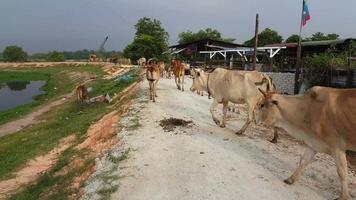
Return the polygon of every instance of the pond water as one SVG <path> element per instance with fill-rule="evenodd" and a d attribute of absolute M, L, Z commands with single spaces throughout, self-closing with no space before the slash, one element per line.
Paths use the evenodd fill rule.
<path fill-rule="evenodd" d="M 45 92 L 40 89 L 41 87 L 45 85 L 46 81 L 10 81 L 12 82 L 0 83 L 0 111 L 2 111 L 10 109 L 16 107 L 20 105 L 27 104 L 32 102 L 34 97 Z"/>

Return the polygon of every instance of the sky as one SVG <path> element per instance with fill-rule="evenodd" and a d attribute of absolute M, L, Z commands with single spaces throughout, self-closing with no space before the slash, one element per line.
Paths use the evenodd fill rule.
<path fill-rule="evenodd" d="M 260 20 L 260 31 L 267 27 L 274 29 L 286 39 L 290 35 L 299 32 L 302 0 L 130 0 L 126 1 L 122 0 L 0 0 L 0 52 L 8 45 L 17 45 L 21 46 L 30 53 L 57 50 L 97 49 L 108 34 L 109 38 L 105 50 L 121 50 L 133 40 L 135 31 L 134 26 L 139 18 L 146 17 L 158 19 L 169 34 L 169 45 L 175 44 L 179 33 L 187 30 L 196 31 L 210 27 L 219 30 L 224 37 L 235 38 L 237 43 L 242 43 L 252 37 L 254 33 L 255 14 L 259 12 Z M 341 38 L 356 37 L 356 26 L 355 22 L 356 16 L 356 0 L 307 0 L 311 16 L 311 20 L 303 30 L 303 36 L 310 36 L 314 32 L 337 33 Z"/>

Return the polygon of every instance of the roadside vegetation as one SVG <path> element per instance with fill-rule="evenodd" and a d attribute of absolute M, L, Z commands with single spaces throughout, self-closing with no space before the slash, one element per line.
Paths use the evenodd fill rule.
<path fill-rule="evenodd" d="M 107 103 L 81 104 L 77 102 L 73 97 L 70 101 L 61 106 L 55 108 L 42 116 L 46 123 L 41 123 L 25 129 L 13 134 L 2 137 L 0 141 L 0 180 L 8 179 L 12 176 L 11 174 L 21 168 L 30 159 L 48 152 L 58 144 L 59 140 L 70 135 L 75 134 L 76 138 L 71 147 L 62 154 L 54 167 L 48 172 L 42 175 L 38 180 L 36 184 L 26 187 L 19 193 L 14 196 L 10 199 L 65 199 L 72 194 L 77 194 L 78 191 L 74 191 L 70 186 L 74 178 L 79 176 L 92 167 L 94 163 L 94 158 L 87 157 L 85 151 L 76 149 L 75 146 L 84 141 L 86 131 L 92 123 L 98 120 L 107 113 L 115 109 L 120 109 L 124 102 L 118 104 L 114 107 Z M 112 94 L 116 93 L 120 96 L 122 91 L 136 81 L 138 78 L 135 71 L 131 71 L 127 73 L 132 78 L 128 80 L 108 81 L 98 79 L 91 82 L 90 86 L 94 91 L 88 94 L 92 97 L 104 91 Z M 65 166 L 71 163 L 74 157 L 84 160 L 84 164 L 71 170 L 67 173 L 63 175 L 56 174 Z M 98 72 L 101 68 L 95 69 L 85 66 L 75 70 L 90 72 L 96 71 L 100 78 L 103 73 L 102 71 Z M 66 86 L 69 91 L 73 89 L 74 83 L 62 83 L 68 81 L 61 81 L 56 79 L 56 77 L 52 77 L 61 84 L 69 84 Z M 53 76 L 55 72 L 66 71 L 66 67 L 61 69 L 45 69 Z"/>

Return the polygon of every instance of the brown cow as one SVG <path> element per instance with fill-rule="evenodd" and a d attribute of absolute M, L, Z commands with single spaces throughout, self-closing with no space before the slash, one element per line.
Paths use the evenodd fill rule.
<path fill-rule="evenodd" d="M 247 103 L 248 107 L 248 118 L 246 122 L 240 130 L 235 134 L 243 134 L 247 127 L 253 120 L 253 112 L 256 104 L 262 96 L 258 90 L 255 84 L 260 84 L 260 87 L 269 88 L 274 88 L 270 78 L 260 73 L 255 71 L 251 72 L 244 72 L 228 70 L 220 68 L 216 68 L 212 73 L 207 73 L 202 70 L 198 69 L 194 74 L 193 83 L 190 91 L 205 91 L 214 98 L 213 103 L 210 109 L 211 114 L 213 119 L 216 124 L 223 128 L 226 126 L 226 115 L 228 107 L 228 103 L 231 102 L 236 104 L 240 104 Z M 215 116 L 215 111 L 216 107 L 219 103 L 223 103 L 223 115 L 221 123 Z"/>
<path fill-rule="evenodd" d="M 88 93 L 86 85 L 82 84 L 84 85 L 79 85 L 76 89 L 77 99 L 78 101 L 83 102 L 88 99 Z"/>
<path fill-rule="evenodd" d="M 146 77 L 149 83 L 150 100 L 154 100 L 152 101 L 155 102 L 155 97 L 157 97 L 156 92 L 156 87 L 158 82 L 160 78 L 160 68 L 158 64 L 154 61 L 149 61 L 147 66 L 146 67 Z"/>
<path fill-rule="evenodd" d="M 177 86 L 177 89 L 184 91 L 184 83 L 185 69 L 185 65 L 179 60 L 175 59 L 173 60 L 171 65 L 173 73 L 175 77 L 175 82 Z"/>
<path fill-rule="evenodd" d="M 283 129 L 292 136 L 303 141 L 307 146 L 304 155 L 302 156 L 298 167 L 292 175 L 283 182 L 289 184 L 293 184 L 298 179 L 308 163 L 312 161 L 317 152 L 321 152 L 329 154 L 335 159 L 337 170 L 341 183 L 341 194 L 339 199 L 351 200 L 351 197 L 348 190 L 347 177 L 347 162 L 345 152 L 347 150 L 356 151 L 356 89 L 337 89 L 322 87 L 313 87 L 303 95 L 294 96 L 282 95 L 271 92 L 267 93 L 261 90 L 264 97 L 258 104 L 256 110 L 256 121 L 266 125 L 278 127 Z"/>
<path fill-rule="evenodd" d="M 158 65 L 160 69 L 160 76 L 163 78 L 165 74 L 165 63 L 163 61 L 159 61 L 161 62 L 158 62 Z"/>

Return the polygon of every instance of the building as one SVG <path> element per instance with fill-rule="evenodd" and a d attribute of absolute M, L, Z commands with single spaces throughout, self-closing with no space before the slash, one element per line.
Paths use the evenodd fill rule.
<path fill-rule="evenodd" d="M 176 58 L 180 58 L 185 60 L 189 62 L 194 65 L 228 65 L 228 59 L 223 56 L 217 56 L 213 59 L 210 59 L 208 55 L 199 53 L 202 51 L 215 51 L 224 49 L 228 49 L 243 48 L 247 47 L 245 45 L 222 41 L 209 39 L 204 39 L 198 40 L 192 42 L 170 46 L 171 55 Z"/>

